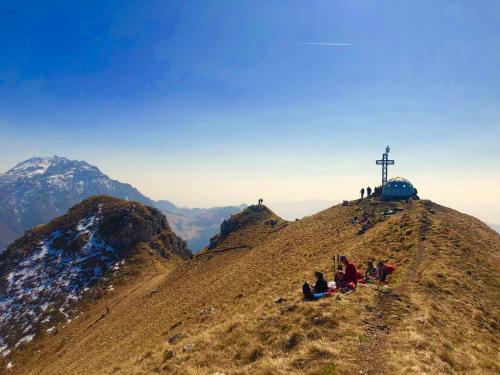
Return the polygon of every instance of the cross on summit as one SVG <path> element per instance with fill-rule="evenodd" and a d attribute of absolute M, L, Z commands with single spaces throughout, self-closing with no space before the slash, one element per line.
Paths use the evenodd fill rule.
<path fill-rule="evenodd" d="M 394 160 L 390 160 L 388 159 L 388 155 L 390 151 L 390 147 L 388 145 L 386 148 L 386 152 L 382 155 L 382 159 L 380 160 L 376 160 L 376 164 L 378 165 L 382 165 L 382 186 L 384 186 L 387 182 L 388 169 L 388 165 L 394 165 Z"/>

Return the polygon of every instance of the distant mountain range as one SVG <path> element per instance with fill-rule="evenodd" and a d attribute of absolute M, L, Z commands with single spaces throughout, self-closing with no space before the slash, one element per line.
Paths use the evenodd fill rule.
<path fill-rule="evenodd" d="M 209 242 L 210 237 L 217 233 L 219 226 L 225 218 L 242 210 L 246 205 L 203 209 L 179 208 L 167 200 L 155 201 L 145 196 L 132 186 L 112 179 L 101 172 L 98 168 L 83 161 L 70 160 L 63 157 L 54 156 L 45 158 L 35 157 L 20 163 L 5 173 L 0 174 L 0 251 L 26 231 L 35 226 L 47 223 L 52 219 L 63 214 L 72 206 L 91 196 L 98 195 L 106 195 L 139 202 L 163 210 L 177 235 L 188 241 L 188 247 L 194 251 L 198 251 Z"/>
<path fill-rule="evenodd" d="M 247 205 L 220 207 L 205 209 L 193 208 L 195 209 L 180 208 L 176 207 L 175 213 L 163 209 L 161 205 L 157 203 L 156 207 L 162 210 L 173 230 L 182 238 L 186 240 L 190 249 L 195 252 L 199 251 L 209 244 L 209 239 L 219 232 L 221 223 L 226 219 L 240 212 L 247 207 Z"/>

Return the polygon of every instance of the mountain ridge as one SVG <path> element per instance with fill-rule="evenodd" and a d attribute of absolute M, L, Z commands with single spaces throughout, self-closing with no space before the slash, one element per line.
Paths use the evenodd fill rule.
<path fill-rule="evenodd" d="M 66 214 L 27 232 L 7 248 L 0 256 L 0 310 L 2 314 L 0 321 L 0 346 L 2 354 L 32 340 L 43 327 L 49 329 L 59 322 L 70 321 L 78 316 L 80 303 L 89 297 L 93 299 L 113 289 L 112 282 L 123 268 L 130 268 L 129 261 L 140 252 L 146 252 L 159 261 L 167 262 L 172 258 L 189 259 L 192 255 L 186 247 L 186 243 L 172 232 L 164 216 L 157 209 L 145 206 L 138 202 L 126 201 L 104 196 L 97 196 L 88 199 L 71 208 Z M 137 247 L 141 243 L 147 246 Z"/>
<path fill-rule="evenodd" d="M 193 209 L 179 208 L 168 201 L 154 201 L 141 193 L 133 186 L 110 178 L 97 168 L 84 161 L 73 160 L 58 156 L 50 157 L 34 157 L 20 163 L 0 175 L 0 250 L 3 249 L 25 231 L 37 225 L 46 223 L 50 220 L 65 213 L 71 206 L 91 196 L 103 194 L 123 199 L 138 201 L 149 206 L 160 208 L 168 208 L 178 214 L 185 215 L 188 219 L 183 220 L 183 226 L 172 225 L 180 235 L 185 237 L 196 251 L 208 244 L 209 238 L 215 234 L 213 225 L 218 226 L 223 219 L 222 215 L 228 215 L 240 211 L 242 206 L 236 206 L 207 209 Z M 206 215 L 210 213 L 216 213 L 214 221 L 207 223 Z M 170 212 L 166 210 L 167 217 Z"/>
<path fill-rule="evenodd" d="M 42 337 L 8 359 L 23 373 L 124 374 L 164 373 L 175 374 L 212 374 L 217 371 L 232 374 L 340 374 L 365 373 L 390 374 L 403 372 L 414 373 L 494 373 L 500 370 L 495 349 L 498 345 L 500 236 L 477 219 L 428 201 L 386 202 L 371 199 L 336 206 L 269 232 L 266 222 L 269 218 L 253 216 L 228 236 L 233 242 L 246 243 L 248 247 L 228 248 L 224 242 L 195 256 L 166 275 L 159 274 L 156 284 L 140 283 L 129 286 L 141 290 L 140 295 L 123 293 L 90 309 L 78 320 L 61 329 L 57 336 Z M 303 302 L 301 287 L 304 280 L 313 278 L 314 271 L 321 271 L 330 279 L 333 267 L 332 257 L 337 254 L 345 254 L 360 267 L 371 259 L 382 259 L 398 266 L 386 285 L 376 283 L 360 284 L 356 292 L 311 302 Z M 91 329 L 86 328 L 100 316 L 104 303 L 115 305 L 110 316 Z M 370 217 L 372 225 L 363 233 L 354 217 Z M 472 317 L 463 325 L 463 315 Z M 188 292 L 179 297 L 180 287 Z"/>

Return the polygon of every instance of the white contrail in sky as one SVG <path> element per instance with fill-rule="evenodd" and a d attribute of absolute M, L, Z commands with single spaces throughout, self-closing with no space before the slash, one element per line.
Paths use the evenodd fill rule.
<path fill-rule="evenodd" d="M 353 44 L 349 43 L 338 43 L 320 42 L 297 42 L 291 44 L 306 45 L 312 45 L 329 46 L 350 46 Z"/>

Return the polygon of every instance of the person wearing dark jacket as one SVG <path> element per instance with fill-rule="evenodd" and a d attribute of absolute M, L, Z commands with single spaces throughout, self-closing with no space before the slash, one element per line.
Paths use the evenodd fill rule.
<path fill-rule="evenodd" d="M 314 297 L 311 289 L 307 281 L 305 281 L 303 285 L 303 290 L 304 300 L 307 301 L 311 301 L 315 300 L 315 297 Z"/>
<path fill-rule="evenodd" d="M 378 271 L 379 269 L 378 277 L 381 282 L 386 282 L 387 280 L 388 275 L 392 274 L 396 268 L 394 265 L 386 265 L 383 261 L 379 261 L 378 264 Z"/>
<path fill-rule="evenodd" d="M 324 277 L 323 273 L 316 271 L 318 272 L 315 272 L 316 281 L 315 285 L 313 289 L 313 293 L 316 294 L 326 293 L 328 290 L 328 284 Z"/>

